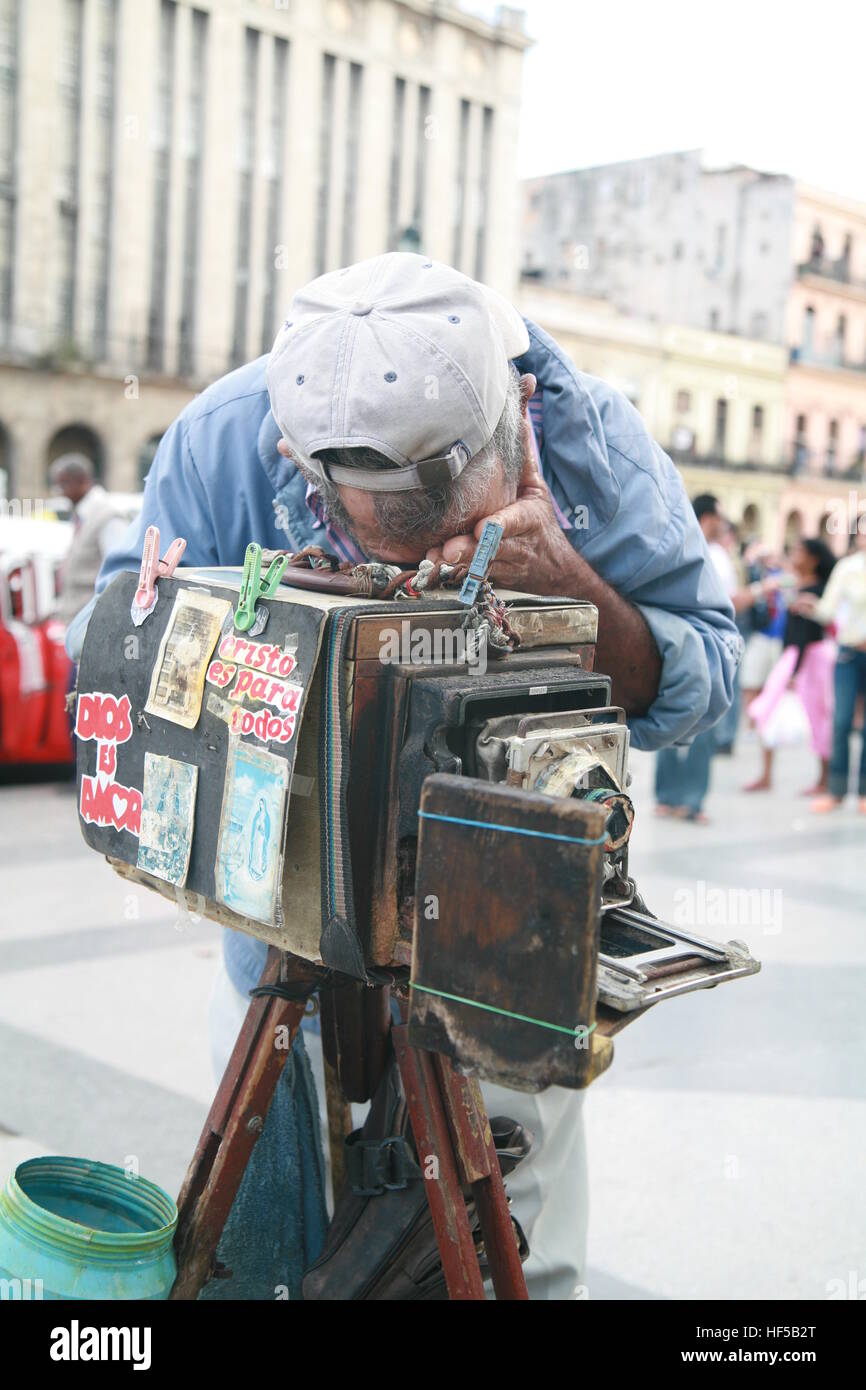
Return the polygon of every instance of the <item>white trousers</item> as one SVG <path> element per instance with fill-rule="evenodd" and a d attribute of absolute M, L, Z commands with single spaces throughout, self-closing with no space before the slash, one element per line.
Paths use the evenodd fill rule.
<path fill-rule="evenodd" d="M 482 1089 L 489 1116 L 503 1115 L 521 1123 L 535 1136 L 532 1151 L 506 1181 L 513 1212 L 526 1233 L 531 1253 L 524 1269 L 530 1298 L 541 1300 L 570 1300 L 585 1296 L 585 1267 L 588 1214 L 588 1183 L 582 1107 L 584 1093 L 557 1087 L 532 1095 L 485 1082 Z M 209 1015 L 210 1048 L 215 1077 L 221 1079 L 250 1002 L 232 984 L 221 961 L 211 997 Z M 320 1036 L 305 1030 L 304 1038 L 316 1080 L 324 1135 L 327 1131 Z"/>

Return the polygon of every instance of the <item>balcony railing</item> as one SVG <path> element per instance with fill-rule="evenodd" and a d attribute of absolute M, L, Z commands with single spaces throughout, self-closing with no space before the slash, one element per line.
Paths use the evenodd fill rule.
<path fill-rule="evenodd" d="M 857 481 L 866 479 L 866 453 L 860 455 L 854 460 L 844 465 L 831 456 L 823 455 L 815 457 L 805 446 L 796 446 L 793 457 L 770 463 L 751 460 L 733 460 L 717 454 L 699 455 L 668 447 L 668 453 L 677 466 L 720 470 L 728 472 L 749 473 L 761 472 L 791 477 L 813 477 L 836 478 L 842 481 Z"/>
<path fill-rule="evenodd" d="M 841 348 L 834 348 L 828 351 L 820 352 L 812 348 L 800 346 L 790 348 L 789 353 L 790 363 L 808 366 L 813 366 L 833 370 L 842 370 L 859 373 L 866 373 L 866 361 L 853 361 L 844 358 Z"/>
<path fill-rule="evenodd" d="M 844 464 L 835 454 L 811 450 L 804 443 L 795 443 L 789 470 L 793 476 L 804 477 L 812 476 L 837 478 L 843 481 L 862 480 L 866 475 L 866 451 L 862 451 L 853 459 Z"/>
<path fill-rule="evenodd" d="M 668 452 L 673 461 L 679 466 L 715 469 L 736 472 L 765 472 L 783 474 L 790 474 L 793 470 L 793 465 L 782 461 L 771 463 L 757 461 L 753 459 L 735 460 L 727 458 L 718 453 L 706 454 L 696 454 L 695 452 L 679 450 L 669 445 Z"/>
<path fill-rule="evenodd" d="M 826 257 L 813 257 L 808 261 L 797 265 L 797 273 L 799 277 L 808 276 L 815 276 L 841 283 L 866 293 L 866 281 L 852 276 L 850 272 L 850 265 L 847 259 L 843 258 L 832 260 Z"/>

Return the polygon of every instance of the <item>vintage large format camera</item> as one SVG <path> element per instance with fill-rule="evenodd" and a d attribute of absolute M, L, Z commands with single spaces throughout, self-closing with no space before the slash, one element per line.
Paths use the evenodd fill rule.
<path fill-rule="evenodd" d="M 743 943 L 716 944 L 651 916 L 628 871 L 629 839 L 635 812 L 629 793 L 629 734 L 623 711 L 611 705 L 610 680 L 593 669 L 598 615 L 591 603 L 505 594 L 519 646 L 506 654 L 467 645 L 457 596 L 444 591 L 388 602 L 284 584 L 256 609 L 256 626 L 242 633 L 235 625 L 240 570 L 184 570 L 159 582 L 157 606 L 140 626 L 129 619 L 137 580 L 120 574 L 102 595 L 90 623 L 79 671 L 77 711 L 79 810 L 84 837 L 122 873 L 198 912 L 349 978 L 374 983 L 412 979 L 411 1037 L 462 1067 L 516 1086 L 585 1085 L 610 1059 L 610 1041 L 595 1027 L 602 1016 L 622 1022 L 661 999 L 758 969 Z"/>

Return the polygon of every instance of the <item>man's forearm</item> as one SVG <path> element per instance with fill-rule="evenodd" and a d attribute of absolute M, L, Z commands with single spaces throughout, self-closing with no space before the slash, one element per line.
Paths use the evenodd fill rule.
<path fill-rule="evenodd" d="M 612 703 L 622 706 L 628 715 L 639 716 L 645 714 L 658 695 L 662 664 L 659 652 L 651 632 L 640 611 L 609 586 L 575 551 L 573 564 L 569 565 L 567 594 L 591 602 L 598 608 L 598 637 L 596 653 L 596 669 L 612 678 Z"/>

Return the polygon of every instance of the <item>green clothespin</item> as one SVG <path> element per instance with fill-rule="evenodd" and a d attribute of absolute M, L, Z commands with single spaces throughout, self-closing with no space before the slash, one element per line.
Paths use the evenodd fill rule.
<path fill-rule="evenodd" d="M 243 573 L 238 605 L 234 617 L 234 627 L 240 631 L 247 631 L 254 624 L 256 605 L 260 598 L 269 598 L 273 596 L 281 580 L 288 563 L 288 555 L 277 556 L 272 560 L 263 581 L 261 577 L 262 551 L 259 544 L 252 542 L 246 548 Z"/>

